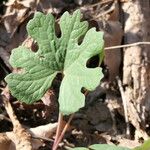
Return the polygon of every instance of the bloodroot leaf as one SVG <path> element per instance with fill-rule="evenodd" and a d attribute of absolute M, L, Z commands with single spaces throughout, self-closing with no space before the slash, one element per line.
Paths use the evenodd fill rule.
<path fill-rule="evenodd" d="M 70 150 L 131 150 L 131 149 L 123 147 L 120 147 L 115 145 L 101 144 L 95 144 L 88 147 L 89 148 L 79 147 L 73 148 Z"/>
<path fill-rule="evenodd" d="M 131 150 L 129 148 L 121 147 L 113 145 L 103 144 L 93 144 L 95 145 L 91 145 L 89 148 L 93 150 Z"/>
<path fill-rule="evenodd" d="M 63 14 L 60 20 L 61 37 L 59 39 L 55 33 L 55 22 L 54 18 L 51 14 L 45 15 L 39 12 L 35 14 L 34 18 L 30 20 L 27 26 L 27 30 L 29 35 L 38 43 L 39 48 L 36 53 L 22 46 L 19 47 L 13 50 L 11 55 L 10 60 L 11 65 L 15 68 L 22 68 L 24 72 L 20 73 L 13 73 L 9 75 L 5 78 L 6 82 L 7 82 L 13 96 L 22 101 L 28 103 L 32 103 L 42 98 L 42 97 L 51 85 L 53 80 L 58 73 L 63 73 L 64 77 L 61 84 L 60 89 L 59 99 L 60 107 L 60 111 L 64 114 L 70 114 L 77 111 L 80 108 L 84 106 L 84 100 L 85 98 L 81 91 L 82 86 L 88 90 L 94 90 L 103 76 L 101 68 L 87 68 L 86 65 L 87 61 L 93 56 L 102 53 L 104 44 L 102 32 L 97 32 L 94 27 L 88 31 L 88 24 L 86 21 L 80 22 L 81 16 L 79 9 L 71 15 L 67 11 Z M 85 35 L 83 41 L 79 46 L 78 42 L 80 38 Z"/>

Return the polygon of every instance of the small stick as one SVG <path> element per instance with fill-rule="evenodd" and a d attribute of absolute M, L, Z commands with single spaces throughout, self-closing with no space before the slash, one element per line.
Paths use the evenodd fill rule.
<path fill-rule="evenodd" d="M 2 114 L 0 114 L 0 120 L 4 120 L 4 119 L 10 122 L 12 121 L 9 119 L 9 118 Z"/>
<path fill-rule="evenodd" d="M 117 1 L 114 1 L 114 2 L 110 8 L 104 12 L 102 12 L 98 15 L 93 18 L 96 19 L 97 19 L 111 12 L 115 9 L 115 4 L 116 6 Z"/>
<path fill-rule="evenodd" d="M 10 118 L 10 120 L 11 120 L 14 127 L 18 127 L 19 126 L 20 127 L 21 126 L 18 120 L 16 115 L 15 114 L 11 105 L 8 99 L 4 96 L 2 96 L 4 105 L 7 112 Z"/>
<path fill-rule="evenodd" d="M 7 94 L 6 96 L 4 95 L 2 95 L 3 102 L 6 110 L 12 122 L 13 126 L 13 131 L 15 135 L 15 138 L 13 139 L 16 147 L 16 150 L 33 150 L 31 142 L 31 136 L 22 126 L 18 120 L 16 115 L 15 114 L 10 102 L 9 99 L 6 98 Z"/>
<path fill-rule="evenodd" d="M 130 137 L 130 133 L 129 120 L 128 116 L 127 103 L 126 97 L 122 86 L 122 83 L 119 77 L 118 76 L 116 77 L 119 89 L 121 94 L 123 105 L 124 112 L 126 125 L 126 135 Z"/>
<path fill-rule="evenodd" d="M 120 48 L 124 48 L 133 46 L 142 45 L 150 45 L 150 42 L 138 42 L 129 44 L 121 45 L 120 45 L 108 47 L 103 48 L 106 50 L 110 50 Z"/>
<path fill-rule="evenodd" d="M 91 7 L 89 8 L 94 7 L 98 5 L 101 5 L 111 2 L 115 1 L 113 0 L 104 0 L 106 1 L 101 1 L 91 5 L 84 5 L 87 7 Z"/>

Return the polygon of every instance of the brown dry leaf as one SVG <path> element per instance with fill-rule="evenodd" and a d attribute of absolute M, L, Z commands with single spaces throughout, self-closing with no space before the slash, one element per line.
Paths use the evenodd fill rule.
<path fill-rule="evenodd" d="M 105 33 L 104 35 L 105 43 L 105 47 L 115 46 L 116 45 L 120 45 L 122 40 L 123 33 L 121 25 L 118 21 L 108 21 L 103 29 Z M 104 61 L 105 65 L 107 65 L 109 73 L 109 81 L 114 81 L 117 75 L 118 77 L 119 75 L 119 69 L 121 62 L 121 50 L 119 49 L 115 49 L 113 50 L 106 50 L 105 52 L 105 56 Z"/>
<path fill-rule="evenodd" d="M 129 148 L 134 148 L 141 145 L 141 143 L 139 141 L 126 139 L 124 138 L 123 138 L 119 140 L 119 142 L 118 146 L 126 147 L 128 145 Z"/>
<path fill-rule="evenodd" d="M 12 37 L 13 35 L 17 29 L 20 24 L 27 18 L 29 10 L 30 10 L 30 6 L 32 10 L 33 9 L 32 6 L 34 6 L 33 3 L 35 4 L 37 2 L 34 0 L 28 0 L 28 1 L 26 0 L 22 1 L 16 0 L 12 0 L 6 3 L 7 8 L 4 16 L 3 17 L 5 27 L 8 33 L 12 33 L 11 34 Z"/>
<path fill-rule="evenodd" d="M 3 90 L 1 94 L 1 95 L 5 95 L 5 96 L 9 101 L 10 97 L 10 94 L 8 86 L 6 86 Z"/>
<path fill-rule="evenodd" d="M 0 133 L 0 149 L 3 150 L 9 150 L 10 148 L 11 140 L 9 139 L 8 138 L 6 134 L 4 133 Z"/>
<path fill-rule="evenodd" d="M 9 35 L 10 37 L 9 32 L 8 34 L 3 23 L 1 21 L 0 23 L 0 36 L 1 34 L 0 39 L 0 46 L 3 47 L 7 46 L 10 41 L 10 38 Z M 0 54 L 0 56 L 1 56 L 1 55 Z"/>
<path fill-rule="evenodd" d="M 94 125 L 94 126 L 98 131 L 102 131 L 104 132 L 110 130 L 112 127 L 112 120 L 110 112 L 106 105 L 100 102 L 98 104 L 97 102 L 94 106 L 90 106 L 87 111 L 86 113 L 87 117 L 89 120 L 90 124 Z M 94 119 L 93 117 L 94 115 Z"/>
<path fill-rule="evenodd" d="M 57 126 L 57 123 L 51 123 L 44 125 L 33 128 L 27 129 L 29 133 L 30 132 L 32 137 L 34 137 L 31 141 L 33 149 L 36 150 L 41 146 L 43 145 L 43 142 L 39 139 L 42 139 L 51 138 L 54 134 L 56 130 Z M 4 133 L 0 133 L 0 150 L 16 150 L 15 145 L 15 140 L 16 136 L 14 132 L 8 132 Z M 35 139 L 36 138 L 38 139 Z"/>
<path fill-rule="evenodd" d="M 19 45 L 23 45 L 22 44 L 27 37 L 26 25 L 29 20 L 29 18 L 26 18 L 26 20 L 24 20 L 24 22 L 20 24 L 19 29 L 20 30 L 16 30 L 18 31 L 14 33 L 11 38 L 11 41 L 6 45 L 5 50 L 10 53 L 12 52 L 10 51 L 14 48 L 18 47 Z"/>
<path fill-rule="evenodd" d="M 21 44 L 24 46 L 28 48 L 31 48 L 34 41 L 32 37 L 27 37 L 26 40 Z"/>
<path fill-rule="evenodd" d="M 43 145 L 43 142 L 39 139 L 42 138 L 40 139 L 44 138 L 42 139 L 51 138 L 52 138 L 54 134 L 56 131 L 57 125 L 58 123 L 51 123 L 37 127 L 28 129 L 30 130 L 28 131 L 32 133 L 30 134 L 34 137 L 40 138 L 38 139 L 32 139 L 31 144 L 32 142 L 33 149 L 37 150 L 39 147 Z"/>
<path fill-rule="evenodd" d="M 82 8 L 81 10 L 83 13 L 85 18 L 92 18 L 90 24 L 90 26 L 98 26 L 97 28 L 98 30 L 102 30 L 104 32 L 105 46 L 106 47 L 114 46 L 116 45 L 120 45 L 122 40 L 123 34 L 123 32 L 121 24 L 119 21 L 119 9 L 118 2 L 116 1 L 111 1 L 107 2 L 106 0 L 106 4 L 100 5 L 100 4 L 96 6 L 95 10 L 90 7 L 80 7 Z M 109 50 L 105 51 L 105 53 L 104 64 L 108 67 L 109 81 L 111 82 L 115 80 L 116 76 L 120 75 L 119 74 L 119 69 L 121 62 L 121 53 L 120 49 L 116 49 L 112 50 Z M 106 7 L 109 3 L 110 7 Z"/>
<path fill-rule="evenodd" d="M 50 2 L 53 8 L 54 8 L 60 9 L 61 7 L 61 9 L 67 6 L 67 4 L 62 0 L 51 0 Z"/>
<path fill-rule="evenodd" d="M 4 48 L 0 47 L 0 57 L 8 68 L 11 70 L 12 68 L 10 64 L 9 63 L 9 59 L 10 55 Z"/>
<path fill-rule="evenodd" d="M 6 110 L 12 122 L 13 126 L 13 130 L 12 132 L 8 132 L 3 134 L 0 134 L 0 150 L 1 148 L 1 147 L 5 147 L 5 150 L 25 150 L 32 150 L 36 147 L 36 149 L 42 145 L 42 142 L 39 140 L 33 140 L 31 137 L 31 135 L 35 137 L 35 136 L 39 138 L 39 136 L 43 138 L 48 138 L 52 136 L 56 130 L 57 124 L 58 123 L 53 124 L 49 124 L 42 126 L 36 128 L 26 129 L 21 125 L 17 118 L 17 117 L 14 112 L 10 102 L 9 101 L 8 88 L 5 88 L 3 91 L 2 96 L 3 102 Z M 9 143 L 10 146 L 7 147 L 7 149 L 6 148 L 6 144 L 4 143 Z M 10 140 L 12 141 L 10 144 Z M 34 145 L 34 148 L 33 147 Z M 11 149 L 10 148 L 11 146 Z"/>
<path fill-rule="evenodd" d="M 121 23 L 119 21 L 119 5 L 117 1 L 114 1 L 113 6 L 113 10 L 109 15 L 108 21 L 106 22 L 104 27 L 103 28 L 105 34 L 104 35 L 105 43 L 105 47 L 108 47 L 117 45 L 121 45 L 121 43 L 123 35 L 123 31 Z M 104 61 L 105 65 L 107 65 L 109 73 L 109 81 L 111 82 L 115 80 L 116 76 L 119 76 L 119 72 L 121 61 L 121 50 L 119 49 L 115 49 L 113 50 L 106 50 L 105 52 L 105 56 Z"/>
<path fill-rule="evenodd" d="M 34 128 L 30 128 L 29 131 L 33 137 L 37 137 L 50 138 L 53 136 L 56 130 L 57 126 L 58 123 L 50 123 L 48 124 L 39 126 Z"/>
<path fill-rule="evenodd" d="M 49 89 L 44 95 L 41 99 L 45 105 L 49 106 L 54 104 L 54 102 L 56 99 L 53 91 Z"/>

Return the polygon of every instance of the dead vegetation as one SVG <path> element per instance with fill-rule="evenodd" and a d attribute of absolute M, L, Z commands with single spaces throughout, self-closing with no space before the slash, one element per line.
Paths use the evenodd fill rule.
<path fill-rule="evenodd" d="M 88 93 L 86 97 L 86 106 L 74 115 L 72 122 L 63 140 L 59 145 L 59 149 L 65 149 L 77 146 L 87 146 L 96 143 L 114 143 L 118 145 L 127 146 L 131 148 L 139 145 L 149 137 L 150 131 L 149 124 L 150 126 L 150 105 L 149 101 L 150 93 L 150 65 L 149 61 L 150 57 L 149 45 L 137 45 L 121 48 L 109 49 L 108 47 L 119 45 L 129 44 L 137 42 L 150 41 L 150 23 L 149 19 L 150 9 L 150 1 L 130 0 L 123 1 L 115 0 L 63 0 L 15 0 L 1 1 L 0 8 L 1 17 L 0 20 L 0 84 L 1 88 L 0 107 L 1 112 L 0 123 L 0 150 L 46 149 L 51 149 L 54 138 L 57 125 L 58 111 L 58 104 L 57 100 L 60 82 L 59 76 L 55 81 L 52 87 L 45 95 L 40 102 L 30 105 L 22 103 L 11 96 L 6 84 L 4 78 L 8 73 L 18 71 L 12 68 L 9 63 L 9 59 L 12 49 L 22 44 L 27 47 L 31 47 L 33 51 L 37 51 L 37 44 L 29 37 L 27 37 L 26 25 L 36 11 L 40 11 L 44 13 L 53 13 L 58 21 L 62 13 L 66 10 L 72 12 L 79 8 L 83 14 L 84 19 L 88 20 L 90 27 L 96 27 L 96 29 L 104 32 L 105 46 L 106 48 L 104 61 L 102 65 L 105 77 L 95 91 Z M 88 65 L 93 67 L 97 65 L 97 59 L 93 58 Z M 56 31 L 59 36 L 61 33 L 56 22 Z M 65 121 L 67 122 L 68 118 L 66 115 Z"/>

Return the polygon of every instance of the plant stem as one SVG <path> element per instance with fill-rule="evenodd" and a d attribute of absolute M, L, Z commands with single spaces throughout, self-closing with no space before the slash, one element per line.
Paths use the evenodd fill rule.
<path fill-rule="evenodd" d="M 59 113 L 58 121 L 58 125 L 55 138 L 53 145 L 53 146 L 52 150 L 54 148 L 61 133 L 63 126 L 62 128 L 63 121 L 63 117 L 62 113 Z"/>
<path fill-rule="evenodd" d="M 68 121 L 65 126 L 63 130 L 63 117 L 62 113 L 59 113 L 58 123 L 58 127 L 57 128 L 55 140 L 53 145 L 52 150 L 57 150 L 59 144 L 64 136 L 64 135 L 68 128 L 70 124 L 70 123 L 72 120 L 74 116 L 74 113 L 70 116 Z M 83 94 L 86 96 L 87 95 L 89 91 L 87 91 Z"/>
<path fill-rule="evenodd" d="M 64 136 L 64 135 L 67 130 L 69 126 L 71 121 L 72 121 L 74 114 L 72 114 L 69 118 L 69 119 L 65 126 L 58 139 L 55 143 L 55 145 L 54 145 L 52 150 L 57 150 L 57 148 L 59 144 Z"/>

